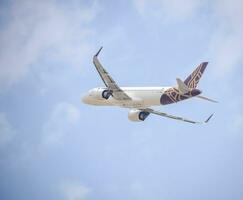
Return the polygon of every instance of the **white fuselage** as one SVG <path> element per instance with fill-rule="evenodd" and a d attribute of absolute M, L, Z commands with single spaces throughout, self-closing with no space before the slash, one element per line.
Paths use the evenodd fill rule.
<path fill-rule="evenodd" d="M 122 90 L 133 100 L 129 100 L 123 101 L 117 100 L 110 96 L 109 99 L 105 99 L 100 96 L 98 94 L 100 90 L 104 90 L 107 88 L 101 87 L 99 88 L 95 88 L 90 90 L 82 99 L 83 102 L 87 104 L 95 105 L 100 106 L 119 106 L 129 108 L 144 108 L 152 106 L 156 106 L 161 105 L 160 100 L 161 97 L 164 92 L 171 87 L 121 87 L 121 91 Z"/>

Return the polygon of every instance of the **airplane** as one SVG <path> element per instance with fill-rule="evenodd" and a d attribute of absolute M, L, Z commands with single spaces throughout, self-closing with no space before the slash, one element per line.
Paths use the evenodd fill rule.
<path fill-rule="evenodd" d="M 88 93 L 82 97 L 82 102 L 86 104 L 94 105 L 99 106 L 117 106 L 130 109 L 128 114 L 128 118 L 132 121 L 137 122 L 141 122 L 145 120 L 150 114 L 153 114 L 185 122 L 196 124 L 202 124 L 206 123 L 210 120 L 213 115 L 212 113 L 205 121 L 195 121 L 181 117 L 176 116 L 162 112 L 157 111 L 151 108 L 153 106 L 166 105 L 176 103 L 183 100 L 189 99 L 195 97 L 205 100 L 217 103 L 217 101 L 208 98 L 200 95 L 202 91 L 196 88 L 203 73 L 205 69 L 209 62 L 203 62 L 183 81 L 178 78 L 176 80 L 178 85 L 169 87 L 119 87 L 115 81 L 103 67 L 98 59 L 98 56 L 103 47 L 101 47 L 97 53 L 93 57 L 93 63 L 97 71 L 105 85 L 105 87 L 99 87 L 91 89 Z"/>

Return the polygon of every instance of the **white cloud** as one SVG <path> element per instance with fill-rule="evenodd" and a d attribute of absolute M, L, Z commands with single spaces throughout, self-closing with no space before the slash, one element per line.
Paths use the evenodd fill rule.
<path fill-rule="evenodd" d="M 213 63 L 215 67 L 215 74 L 220 75 L 218 76 L 223 76 L 225 75 L 236 67 L 239 62 L 242 61 L 243 51 L 241 35 L 240 36 L 238 32 L 227 34 L 222 31 L 223 32 L 219 32 L 215 33 L 210 44 L 210 50 L 212 58 L 214 63 Z"/>
<path fill-rule="evenodd" d="M 242 38 L 243 32 L 243 11 L 242 13 L 243 5 L 241 0 L 217 0 L 213 1 L 189 0 L 173 0 L 169 1 L 165 0 L 134 0 L 135 9 L 144 17 L 150 19 L 157 18 L 164 23 L 172 23 L 184 21 L 191 18 L 199 15 L 207 9 L 208 14 L 206 19 L 214 25 L 210 40 L 208 43 L 208 50 L 206 54 L 210 57 L 210 62 L 215 68 L 215 74 L 220 77 L 226 75 L 230 72 L 236 69 L 236 66 L 243 62 L 243 42 Z"/>
<path fill-rule="evenodd" d="M 95 17 L 97 9 L 97 4 L 94 4 L 89 7 L 84 7 L 82 4 L 76 6 L 74 2 L 72 6 L 53 0 L 35 1 L 34 0 L 20 1 L 15 0 L 11 6 L 7 13 L 5 24 L 1 26 L 0 35 L 0 41 L 1 45 L 0 50 L 0 64 L 1 68 L 0 79 L 0 90 L 5 89 L 17 82 L 27 74 L 31 67 L 43 57 L 50 57 L 53 59 L 66 61 L 76 66 L 80 66 L 83 59 L 87 53 L 91 50 L 91 46 L 88 40 L 88 36 L 92 35 L 93 32 L 89 24 Z"/>
<path fill-rule="evenodd" d="M 223 76 L 236 69 L 236 67 L 238 64 L 243 62 L 243 42 L 242 38 L 243 32 L 243 23 L 242 25 L 243 17 L 243 11 L 242 13 L 243 6 L 242 1 L 238 0 L 225 0 L 221 1 L 217 0 L 214 4 L 214 12 L 217 25 L 215 30 L 212 34 L 209 50 L 210 54 L 211 54 L 214 66 L 216 66 L 216 75 Z"/>
<path fill-rule="evenodd" d="M 14 130 L 8 120 L 5 114 L 4 113 L 0 113 L 0 146 L 4 146 L 5 145 L 9 142 L 10 142 L 13 136 L 14 132 Z"/>
<path fill-rule="evenodd" d="M 61 192 L 65 195 L 66 200 L 83 200 L 87 199 L 87 198 L 90 194 L 92 190 L 89 188 L 79 183 L 73 182 L 68 182 L 70 183 L 65 183 L 61 184 L 60 188 Z"/>
<path fill-rule="evenodd" d="M 152 16 L 161 19 L 164 23 L 173 22 L 183 21 L 194 15 L 202 4 L 202 1 L 198 0 L 169 0 L 171 1 L 165 0 L 134 0 L 134 3 L 135 7 L 139 13 L 143 16 Z"/>
<path fill-rule="evenodd" d="M 80 118 L 80 112 L 74 105 L 64 102 L 57 104 L 52 111 L 49 120 L 44 124 L 43 131 L 42 145 L 47 146 L 62 144 L 65 137 L 66 136 L 71 133 L 72 128 L 79 122 Z"/>

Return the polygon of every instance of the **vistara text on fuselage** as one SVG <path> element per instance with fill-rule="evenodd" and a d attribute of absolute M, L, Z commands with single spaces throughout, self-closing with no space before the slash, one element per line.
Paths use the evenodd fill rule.
<path fill-rule="evenodd" d="M 82 101 L 86 104 L 94 105 L 99 106 L 117 106 L 131 109 L 129 110 L 128 118 L 132 121 L 144 121 L 151 113 L 162 116 L 191 123 L 207 123 L 212 116 L 211 114 L 206 120 L 201 122 L 195 121 L 161 112 L 153 110 L 151 107 L 156 106 L 172 104 L 177 102 L 195 97 L 213 102 L 217 102 L 216 101 L 200 95 L 202 92 L 196 88 L 199 81 L 208 63 L 209 62 L 203 62 L 183 81 L 178 78 L 176 80 L 178 85 L 167 87 L 119 87 L 113 79 L 102 66 L 98 59 L 98 56 L 102 48 L 95 54 L 93 58 L 93 62 L 99 74 L 105 85 L 105 87 L 99 87 L 91 89 L 87 94 L 82 97 Z"/>

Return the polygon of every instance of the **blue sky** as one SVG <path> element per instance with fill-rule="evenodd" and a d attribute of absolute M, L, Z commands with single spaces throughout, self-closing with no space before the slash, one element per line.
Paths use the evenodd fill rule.
<path fill-rule="evenodd" d="M 243 50 L 243 16 L 242 12 L 243 6 L 240 0 L 207 1 L 193 0 L 177 0 L 167 1 L 163 0 L 87 1 L 17 1 L 13 0 L 0 2 L 0 173 L 0 199 L 58 199 L 62 200 L 157 199 L 175 200 L 180 199 L 230 199 L 239 200 L 243 198 L 243 160 L 242 156 L 243 100 L 241 93 L 243 82 L 242 78 Z M 80 102 L 80 97 L 91 88 L 103 85 L 92 63 L 92 56 L 101 46 L 105 46 L 100 55 L 100 60 L 120 86 L 167 86 L 176 84 L 175 77 L 186 78 L 200 62 L 209 60 L 209 64 L 199 84 L 199 88 L 203 90 L 204 95 L 219 100 L 219 105 L 195 99 L 168 106 L 158 107 L 159 110 L 193 119 L 204 120 L 210 113 L 216 113 L 208 125 L 197 126 L 150 115 L 144 123 L 132 123 L 127 119 L 128 109 L 86 106 Z"/>

